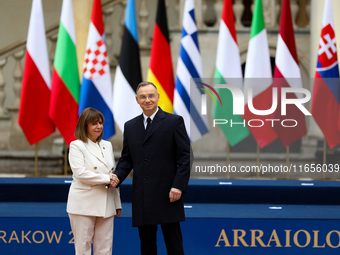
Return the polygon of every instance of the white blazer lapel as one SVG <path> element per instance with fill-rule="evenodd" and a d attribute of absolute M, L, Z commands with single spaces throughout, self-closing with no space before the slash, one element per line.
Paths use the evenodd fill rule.
<path fill-rule="evenodd" d="M 104 155 L 104 161 L 107 166 L 109 165 L 109 159 L 110 155 L 109 148 L 107 146 L 106 147 L 102 141 L 100 141 L 99 145 Z"/>
<path fill-rule="evenodd" d="M 99 160 L 107 166 L 107 163 L 105 159 L 106 157 L 105 153 L 104 160 L 101 154 L 100 156 L 100 152 L 94 143 L 90 141 L 87 142 L 89 143 L 84 143 L 85 146 L 87 150 Z M 102 147 L 101 145 L 101 149 L 103 149 Z"/>

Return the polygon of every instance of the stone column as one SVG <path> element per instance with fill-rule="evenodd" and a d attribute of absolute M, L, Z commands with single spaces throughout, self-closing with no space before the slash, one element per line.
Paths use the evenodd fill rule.
<path fill-rule="evenodd" d="M 310 65 L 310 71 L 311 77 L 314 77 L 315 69 L 316 68 L 317 54 L 319 44 L 319 40 L 321 31 L 321 27 L 322 19 L 323 14 L 324 0 L 311 0 L 311 14 L 310 23 L 311 31 L 310 35 L 311 47 L 310 60 L 311 58 Z"/>
<path fill-rule="evenodd" d="M 80 78 L 81 80 L 82 75 L 83 65 L 86 47 L 88 33 L 89 25 L 91 18 L 93 0 L 72 0 L 73 6 L 74 19 L 76 35 L 78 68 Z"/>
<path fill-rule="evenodd" d="M 310 26 L 311 30 L 310 39 L 311 45 L 310 60 L 310 73 L 312 79 L 315 73 L 316 68 L 317 54 L 321 30 L 321 26 L 323 13 L 324 0 L 311 0 L 311 5 Z M 319 138 L 324 137 L 320 129 L 316 123 L 313 117 L 307 117 L 309 120 L 309 126 L 308 135 L 315 136 Z M 311 78 L 310 89 L 311 94 L 313 90 L 313 83 Z"/>
<path fill-rule="evenodd" d="M 338 0 L 333 0 L 334 19 L 335 27 L 335 31 L 337 42 L 338 60 L 339 60 L 340 53 L 339 55 L 340 47 L 340 25 L 339 27 L 340 21 L 340 15 L 337 13 L 339 13 L 340 5 L 340 1 Z"/>
<path fill-rule="evenodd" d="M 277 26 L 277 18 L 275 9 L 275 0 L 264 0 L 263 2 L 262 0 L 263 8 L 263 12 L 265 21 L 265 25 L 267 29 L 269 28 L 273 28 Z"/>
<path fill-rule="evenodd" d="M 196 24 L 198 28 L 202 28 L 203 26 L 202 8 L 202 1 L 204 0 L 194 0 L 195 10 L 195 12 Z M 180 0 L 180 9 L 179 7 L 180 15 L 180 29 L 182 29 L 183 21 L 183 19 L 185 0 Z"/>

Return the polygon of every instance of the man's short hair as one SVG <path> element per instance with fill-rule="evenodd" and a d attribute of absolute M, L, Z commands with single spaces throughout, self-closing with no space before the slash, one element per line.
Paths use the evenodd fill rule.
<path fill-rule="evenodd" d="M 87 143 L 88 139 L 87 132 L 87 125 L 91 123 L 102 120 L 103 124 L 104 122 L 104 118 L 103 114 L 99 111 L 93 108 L 88 108 L 84 109 L 79 117 L 75 130 L 75 137 L 80 140 L 86 143 Z M 98 142 L 100 142 L 103 136 L 103 131 L 100 136 L 97 139 Z"/>
<path fill-rule="evenodd" d="M 147 81 L 142 81 L 144 82 L 139 83 L 136 90 L 136 95 L 140 87 L 147 86 L 148 85 L 152 85 L 156 90 L 156 91 L 158 95 L 158 90 L 156 86 L 151 82 Z"/>

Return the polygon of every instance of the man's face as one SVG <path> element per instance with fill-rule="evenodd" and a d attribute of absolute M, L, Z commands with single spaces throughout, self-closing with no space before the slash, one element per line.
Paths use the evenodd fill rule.
<path fill-rule="evenodd" d="M 150 85 L 145 85 L 147 86 L 141 86 L 138 91 L 137 93 L 136 100 L 142 109 L 145 115 L 150 116 L 157 110 L 158 103 L 159 99 L 159 95 L 156 90 L 154 86 Z"/>

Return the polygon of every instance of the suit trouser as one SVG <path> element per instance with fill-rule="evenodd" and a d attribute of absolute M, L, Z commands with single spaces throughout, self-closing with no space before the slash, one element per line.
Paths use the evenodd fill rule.
<path fill-rule="evenodd" d="M 161 227 L 168 255 L 184 255 L 182 236 L 180 225 L 180 222 L 175 222 L 177 223 L 161 224 Z M 140 238 L 141 254 L 144 255 L 157 255 L 157 225 L 148 225 L 146 226 L 142 226 L 138 227 L 139 234 Z"/>
<path fill-rule="evenodd" d="M 113 229 L 113 216 L 106 218 L 93 216 L 89 216 L 73 214 L 69 214 L 71 226 L 73 232 L 76 255 L 91 255 L 91 243 L 93 240 L 93 255 L 112 255 Z"/>

